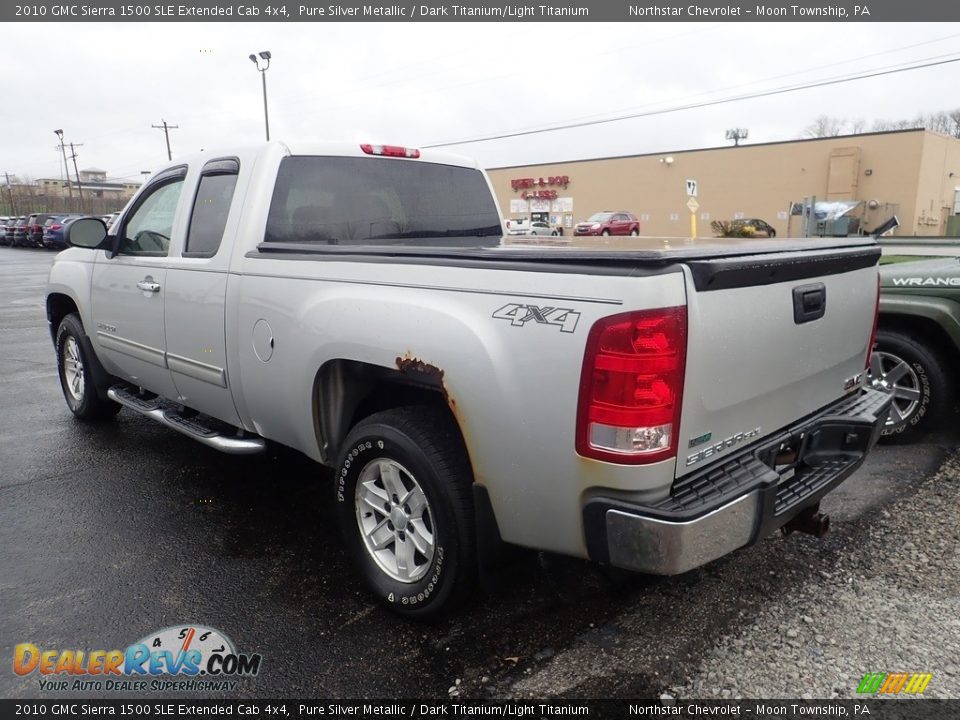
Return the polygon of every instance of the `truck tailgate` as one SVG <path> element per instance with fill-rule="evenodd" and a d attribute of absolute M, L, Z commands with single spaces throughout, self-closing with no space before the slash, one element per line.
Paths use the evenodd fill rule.
<path fill-rule="evenodd" d="M 678 478 L 728 453 L 767 436 L 859 388 L 863 376 L 876 308 L 878 248 L 864 246 L 693 260 L 686 262 L 688 310 L 688 344 L 676 473 Z"/>

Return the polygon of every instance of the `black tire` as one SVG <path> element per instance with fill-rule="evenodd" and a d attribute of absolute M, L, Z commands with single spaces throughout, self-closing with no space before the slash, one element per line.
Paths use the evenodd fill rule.
<path fill-rule="evenodd" d="M 603 230 L 601 234 L 602 236 L 607 237 L 611 234 L 609 230 Z"/>
<path fill-rule="evenodd" d="M 639 231 L 636 229 L 632 230 L 631 229 L 630 235 L 634 237 L 636 237 L 639 235 Z"/>
<path fill-rule="evenodd" d="M 79 317 L 76 313 L 65 316 L 59 325 L 56 337 L 56 346 L 58 373 L 62 390 L 69 409 L 79 420 L 90 421 L 110 419 L 121 409 L 120 405 L 110 400 L 101 398 L 91 370 L 92 362 L 86 350 L 85 333 Z"/>
<path fill-rule="evenodd" d="M 349 433 L 343 445 L 336 478 L 337 514 L 347 552 L 373 592 L 392 610 L 406 616 L 425 617 L 439 611 L 454 596 L 463 596 L 472 585 L 476 574 L 475 534 L 472 495 L 472 476 L 462 439 L 452 419 L 442 410 L 430 407 L 405 407 L 376 413 L 359 422 Z M 420 512 L 419 527 L 396 512 L 415 518 L 417 512 L 388 490 L 382 463 L 390 467 L 399 466 L 399 474 L 411 498 L 419 485 L 427 504 Z M 362 476 L 374 499 L 391 503 L 390 514 L 358 501 L 357 485 Z M 407 573 L 408 580 L 400 580 L 384 567 L 392 563 L 396 573 L 403 573 L 397 560 L 402 541 L 408 549 L 415 571 Z M 369 548 L 361 524 L 366 522 L 368 528 L 380 527 L 387 538 L 382 549 Z M 421 526 L 433 533 L 432 557 L 427 557 L 412 538 L 425 542 Z M 375 559 L 374 552 L 381 553 L 382 559 Z"/>
<path fill-rule="evenodd" d="M 898 387 L 901 393 L 895 396 L 888 421 L 880 434 L 885 442 L 909 442 L 934 428 L 952 408 L 955 389 L 954 381 L 945 369 L 948 365 L 941 353 L 934 347 L 898 331 L 879 329 L 877 343 L 871 362 L 870 380 L 873 387 L 894 392 Z M 915 399 L 903 396 L 912 388 L 917 394 Z"/>

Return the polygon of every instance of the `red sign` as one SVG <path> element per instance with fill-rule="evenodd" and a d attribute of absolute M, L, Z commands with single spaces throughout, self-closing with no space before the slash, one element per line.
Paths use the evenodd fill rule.
<path fill-rule="evenodd" d="M 557 191 L 553 190 L 537 190 L 529 191 L 525 190 L 521 193 L 520 197 L 525 200 L 530 199 L 539 199 L 552 200 L 558 197 Z"/>
<path fill-rule="evenodd" d="M 562 176 L 550 176 L 546 178 L 520 178 L 511 180 L 511 186 L 514 191 L 525 189 L 542 188 L 553 186 L 559 186 L 566 189 L 570 181 L 569 176 L 564 175 Z M 556 192 L 552 197 L 556 198 Z M 528 197 L 525 192 L 524 197 Z"/>

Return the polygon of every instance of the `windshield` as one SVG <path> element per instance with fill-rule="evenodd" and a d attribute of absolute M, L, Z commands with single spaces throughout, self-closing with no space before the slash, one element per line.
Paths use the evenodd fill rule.
<path fill-rule="evenodd" d="M 596 213 L 588 219 L 588 222 L 604 222 L 612 218 L 613 213 Z"/>
<path fill-rule="evenodd" d="M 281 161 L 264 237 L 267 242 L 305 242 L 342 245 L 391 245 L 449 247 L 497 246 L 503 232 L 491 191 L 481 170 L 425 162 L 371 158 L 292 156 Z"/>

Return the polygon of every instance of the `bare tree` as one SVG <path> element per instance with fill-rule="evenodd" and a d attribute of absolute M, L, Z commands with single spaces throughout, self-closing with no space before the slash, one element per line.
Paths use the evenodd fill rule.
<path fill-rule="evenodd" d="M 960 108 L 949 111 L 947 114 L 951 122 L 951 125 L 949 133 L 955 138 L 960 138 Z"/>
<path fill-rule="evenodd" d="M 878 132 L 911 129 L 919 127 L 923 127 L 923 122 L 922 118 L 912 120 L 902 119 L 893 121 L 883 120 L 878 120 L 873 123 L 873 130 Z"/>
<path fill-rule="evenodd" d="M 825 115 L 820 115 L 809 125 L 804 130 L 803 136 L 813 138 L 834 137 L 841 134 L 846 123 L 846 120 L 839 118 L 835 118 Z"/>
<path fill-rule="evenodd" d="M 853 134 L 859 134 L 863 133 L 866 129 L 867 125 L 867 121 L 863 118 L 857 118 L 857 119 L 850 121 L 850 132 Z"/>

